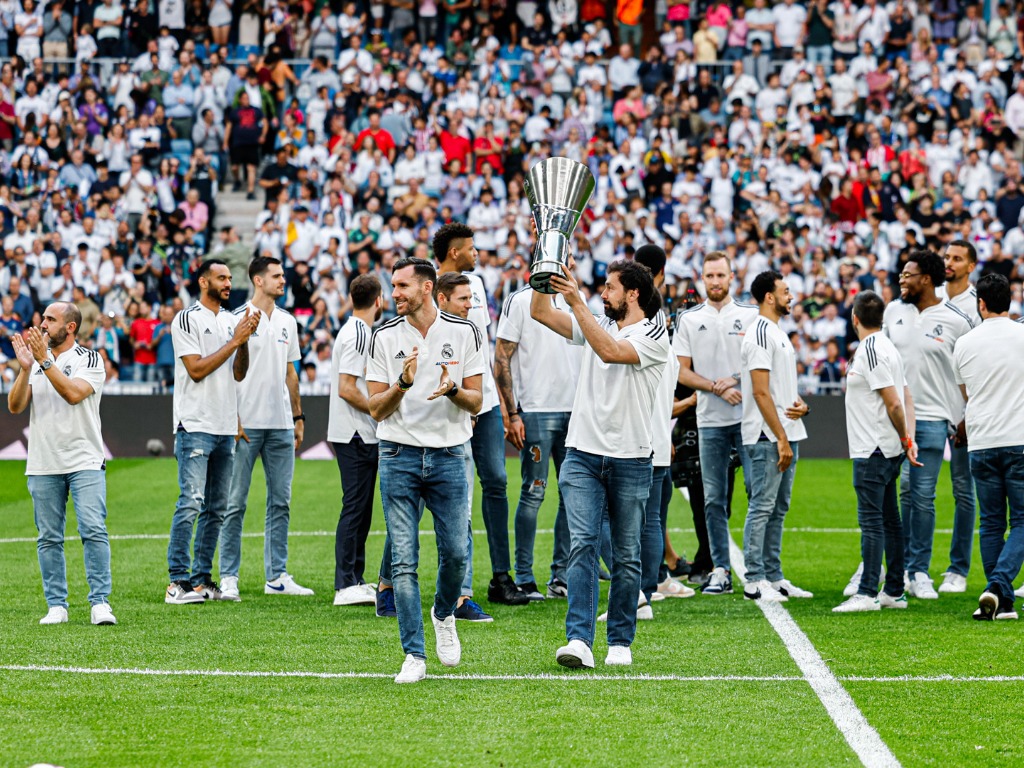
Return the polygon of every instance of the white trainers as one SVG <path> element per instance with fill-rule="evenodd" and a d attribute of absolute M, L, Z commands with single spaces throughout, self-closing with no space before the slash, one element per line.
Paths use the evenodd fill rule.
<path fill-rule="evenodd" d="M 424 660 L 415 657 L 409 653 L 406 657 L 400 672 L 395 678 L 394 682 L 398 684 L 414 683 L 423 680 L 426 675 L 426 664 Z"/>
<path fill-rule="evenodd" d="M 893 597 L 883 591 L 878 593 L 878 601 L 881 608 L 890 609 L 906 609 L 908 606 L 907 593 L 905 592 L 897 598 Z"/>
<path fill-rule="evenodd" d="M 175 582 L 171 582 L 167 588 L 165 594 L 165 603 L 178 605 L 187 604 L 200 604 L 205 602 L 203 595 L 196 591 L 194 587 L 186 580 L 182 580 Z"/>
<path fill-rule="evenodd" d="M 761 600 L 765 602 L 784 602 L 788 601 L 788 597 L 775 589 L 769 581 L 765 580 L 761 580 L 754 582 L 749 582 L 745 584 L 743 594 L 745 599 L 750 600 Z"/>
<path fill-rule="evenodd" d="M 336 591 L 333 603 L 336 606 L 365 605 L 375 605 L 376 599 L 375 591 L 367 589 L 365 585 L 354 585 Z"/>
<path fill-rule="evenodd" d="M 666 580 L 658 585 L 658 593 L 665 597 L 680 598 L 687 598 L 692 597 L 697 593 L 693 589 L 683 584 L 678 580 L 669 576 Z"/>
<path fill-rule="evenodd" d="M 642 591 L 640 591 L 638 597 L 636 620 L 654 620 L 653 611 Z M 598 616 L 597 622 L 607 622 L 608 616 L 607 611 Z"/>
<path fill-rule="evenodd" d="M 910 582 L 909 591 L 910 595 L 919 599 L 938 599 L 939 595 L 935 590 L 931 579 L 926 572 L 916 572 Z"/>
<path fill-rule="evenodd" d="M 241 601 L 238 585 L 238 576 L 223 576 L 220 587 L 221 596 L 220 600 L 239 602 Z"/>
<path fill-rule="evenodd" d="M 91 611 L 91 623 L 94 625 L 116 625 L 117 621 L 108 603 L 101 603 L 92 606 Z"/>
<path fill-rule="evenodd" d="M 627 646 L 609 646 L 607 655 L 604 663 L 609 666 L 630 666 L 632 662 L 631 648 Z"/>
<path fill-rule="evenodd" d="M 1019 587 L 1014 593 L 1016 597 L 1019 597 L 1024 598 L 1024 586 Z"/>
<path fill-rule="evenodd" d="M 773 588 L 788 598 L 813 598 L 813 593 L 793 585 L 788 579 L 782 579 L 771 583 Z"/>
<path fill-rule="evenodd" d="M 559 665 L 569 668 L 585 668 L 592 669 L 595 667 L 592 651 L 582 640 L 576 639 L 569 641 L 566 645 L 558 649 L 556 653 L 556 660 Z"/>
<path fill-rule="evenodd" d="M 880 611 L 881 607 L 877 598 L 873 598 L 866 595 L 859 594 L 855 594 L 839 605 L 833 608 L 831 612 L 838 613 Z"/>
<path fill-rule="evenodd" d="M 965 576 L 951 572 L 943 573 L 944 579 L 938 590 L 941 593 L 962 593 L 966 592 L 967 581 Z"/>
<path fill-rule="evenodd" d="M 431 617 L 435 632 L 437 655 L 442 664 L 449 667 L 457 666 L 461 659 L 461 647 L 456 628 L 456 620 L 454 614 L 450 615 L 445 620 L 437 620 L 432 606 L 431 611 Z"/>
<path fill-rule="evenodd" d="M 846 598 L 857 594 L 863 573 L 863 562 L 860 562 L 855 572 L 844 589 L 843 594 Z M 884 564 L 880 571 L 879 582 L 880 586 L 884 582 L 886 575 L 886 570 Z"/>
<path fill-rule="evenodd" d="M 265 582 L 265 594 L 308 596 L 314 595 L 314 591 L 310 589 L 297 584 L 289 573 L 282 573 L 278 578 Z"/>
<path fill-rule="evenodd" d="M 64 623 L 68 623 L 68 614 L 67 609 L 62 606 L 53 606 L 48 609 L 48 613 L 38 622 L 42 625 L 50 625 Z"/>

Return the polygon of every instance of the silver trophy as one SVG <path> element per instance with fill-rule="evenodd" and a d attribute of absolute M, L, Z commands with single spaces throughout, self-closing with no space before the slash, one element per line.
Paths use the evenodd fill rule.
<path fill-rule="evenodd" d="M 595 189 L 596 182 L 587 165 L 562 157 L 552 157 L 537 163 L 525 176 L 524 187 L 536 225 L 537 234 L 530 274 L 530 285 L 539 292 L 547 294 L 555 293 L 548 283 L 552 275 L 563 276 L 562 266 L 568 266 L 570 254 L 570 238 Z"/>

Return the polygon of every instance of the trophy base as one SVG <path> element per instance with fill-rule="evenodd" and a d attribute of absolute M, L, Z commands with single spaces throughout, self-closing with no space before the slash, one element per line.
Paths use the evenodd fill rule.
<path fill-rule="evenodd" d="M 545 294 L 552 295 L 557 292 L 550 286 L 549 281 L 552 275 L 556 275 L 560 277 L 564 276 L 561 263 L 556 261 L 540 261 L 535 263 L 531 267 L 531 272 L 529 282 L 532 288 L 536 291 Z"/>

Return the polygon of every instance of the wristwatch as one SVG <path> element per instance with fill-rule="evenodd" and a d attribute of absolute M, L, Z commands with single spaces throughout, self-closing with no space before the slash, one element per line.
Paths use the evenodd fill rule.
<path fill-rule="evenodd" d="M 305 421 L 306 417 L 304 413 L 300 413 L 299 415 L 293 416 L 293 423 L 297 423 L 299 421 Z"/>
<path fill-rule="evenodd" d="M 448 391 L 444 393 L 444 396 L 450 398 L 454 398 L 457 393 L 458 393 L 459 389 L 457 385 L 453 383 L 451 387 Z"/>
<path fill-rule="evenodd" d="M 48 359 L 39 364 L 42 371 L 47 371 L 52 367 L 53 363 L 51 360 Z"/>

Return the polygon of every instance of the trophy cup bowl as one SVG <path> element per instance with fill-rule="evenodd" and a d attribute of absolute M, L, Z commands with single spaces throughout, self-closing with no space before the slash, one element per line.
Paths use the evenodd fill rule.
<path fill-rule="evenodd" d="M 536 224 L 537 236 L 530 271 L 530 286 L 544 294 L 556 293 L 548 284 L 552 275 L 563 276 L 563 266 L 568 267 L 571 250 L 570 238 L 595 189 L 595 180 L 587 165 L 562 157 L 552 157 L 538 163 L 526 174 L 524 188 Z"/>

